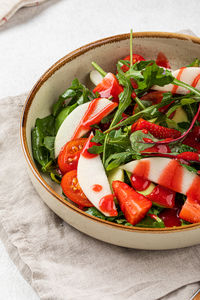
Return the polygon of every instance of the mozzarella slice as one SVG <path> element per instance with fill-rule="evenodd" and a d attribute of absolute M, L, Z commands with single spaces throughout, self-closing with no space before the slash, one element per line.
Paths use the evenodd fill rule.
<path fill-rule="evenodd" d="M 54 146 L 55 150 L 55 158 L 58 156 L 62 148 L 67 142 L 71 140 L 76 129 L 78 127 L 81 120 L 85 114 L 91 102 L 87 102 L 87 103 L 81 105 L 74 109 L 66 118 L 61 125 L 59 129 L 55 138 L 55 142 Z M 100 100 L 99 98 L 98 104 L 90 117 L 92 118 L 93 116 L 97 114 L 107 106 L 112 104 L 114 103 L 105 98 L 101 98 Z M 81 131 L 78 137 L 79 138 L 81 137 L 89 131 L 89 130 L 84 129 L 86 130 L 81 130 Z M 111 112 L 116 106 L 116 103 L 113 107 L 105 116 Z"/>
<path fill-rule="evenodd" d="M 83 192 L 92 204 L 100 211 L 106 216 L 113 216 L 113 213 L 106 212 L 101 209 L 100 205 L 101 199 L 102 199 L 106 196 L 111 196 L 112 194 L 108 179 L 105 172 L 102 162 L 99 155 L 96 156 L 91 158 L 88 158 L 81 154 L 78 163 L 77 174 L 77 178 L 80 186 Z M 117 213 L 115 205 L 114 200 L 112 200 L 111 205 L 112 210 L 115 211 L 115 215 L 117 215 Z M 83 150 L 82 154 L 84 152 L 84 148 Z"/>
<path fill-rule="evenodd" d="M 200 67 L 185 67 L 187 68 L 183 68 L 173 71 L 172 70 L 172 74 L 175 78 L 179 77 L 178 79 L 190 85 L 192 85 L 195 79 L 198 75 L 200 76 Z M 172 92 L 174 87 L 174 85 L 173 84 L 169 84 L 162 87 L 156 85 L 152 87 L 152 89 L 160 91 L 168 92 Z M 188 90 L 182 87 L 179 87 L 176 89 L 176 93 L 179 94 L 187 94 L 188 92 Z M 197 82 L 195 86 L 198 89 L 200 89 L 200 78 L 199 76 L 199 80 L 197 80 Z"/>
<path fill-rule="evenodd" d="M 103 80 L 103 77 L 98 71 L 94 70 L 90 72 L 90 79 L 92 83 L 96 86 Z"/>
<path fill-rule="evenodd" d="M 184 167 L 179 164 L 176 160 L 168 158 L 153 157 L 151 158 L 145 158 L 140 160 L 136 160 L 128 163 L 120 167 L 123 169 L 130 172 L 143 177 L 161 185 L 165 187 L 185 195 L 195 195 L 195 198 L 200 201 L 200 177 L 194 173 L 189 171 Z"/>

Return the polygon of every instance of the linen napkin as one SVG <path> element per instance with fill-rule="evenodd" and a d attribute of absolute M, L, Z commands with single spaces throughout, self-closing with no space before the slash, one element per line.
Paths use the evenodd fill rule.
<path fill-rule="evenodd" d="M 107 244 L 87 236 L 68 225 L 53 213 L 43 202 L 37 194 L 32 185 L 27 174 L 25 160 L 21 150 L 19 138 L 19 121 L 22 108 L 26 95 L 15 97 L 9 97 L 0 101 L 0 187 L 1 194 L 0 201 L 0 235 L 10 255 L 23 275 L 35 290 L 41 299 L 64 300 L 95 300 L 101 299 L 108 300 L 119 300 L 124 299 L 139 300 L 153 300 L 165 297 L 164 299 L 188 299 L 199 286 L 200 276 L 200 245 L 182 249 L 163 251 L 148 251 L 129 249 Z"/>
<path fill-rule="evenodd" d="M 0 26 L 7 22 L 9 18 L 11 18 L 16 12 L 18 10 L 23 7 L 38 5 L 47 0 L 0 0 Z"/>

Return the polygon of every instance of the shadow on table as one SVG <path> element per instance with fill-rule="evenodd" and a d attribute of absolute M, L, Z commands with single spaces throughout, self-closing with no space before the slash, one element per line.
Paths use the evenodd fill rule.
<path fill-rule="evenodd" d="M 25 23 L 29 22 L 32 19 L 40 14 L 49 7 L 61 1 L 65 1 L 63 0 L 49 0 L 39 5 L 31 7 L 25 7 L 18 10 L 15 15 L 8 20 L 8 22 L 4 23 L 0 28 L 0 32 L 10 29 L 15 26 Z"/>

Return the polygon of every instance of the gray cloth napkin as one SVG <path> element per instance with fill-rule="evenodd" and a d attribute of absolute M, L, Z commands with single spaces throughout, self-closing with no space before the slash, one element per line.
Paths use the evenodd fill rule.
<path fill-rule="evenodd" d="M 25 7 L 38 5 L 47 0 L 0 0 L 0 26 L 2 25 L 10 19 L 20 8 Z"/>
<path fill-rule="evenodd" d="M 0 189 L 1 193 L 0 202 L 0 234 L 10 255 L 21 272 L 38 294 L 41 299 L 64 300 L 92 300 L 96 299 L 113 300 L 129 299 L 136 300 L 154 300 L 165 296 L 165 299 L 188 299 L 199 286 L 200 276 L 200 246 L 168 251 L 146 251 L 123 248 L 107 244 L 87 236 L 68 225 L 53 213 L 42 201 L 34 189 L 27 174 L 25 160 L 20 148 L 19 133 L 19 123 L 22 106 L 25 100 L 25 95 L 9 98 L 0 100 Z M 190 285 L 181 289 L 184 285 Z"/>

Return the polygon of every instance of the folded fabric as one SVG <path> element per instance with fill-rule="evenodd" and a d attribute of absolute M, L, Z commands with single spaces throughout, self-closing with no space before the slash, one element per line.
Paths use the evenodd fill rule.
<path fill-rule="evenodd" d="M 87 236 L 68 225 L 53 213 L 42 201 L 34 189 L 27 174 L 25 159 L 20 148 L 19 131 L 20 114 L 25 100 L 25 95 L 15 97 L 9 97 L 0 101 L 0 186 L 1 191 L 0 206 L 0 234 L 11 257 L 15 262 L 21 272 L 42 299 L 62 300 L 66 299 L 75 300 L 92 300 L 96 299 L 113 300 L 129 299 L 134 300 L 154 300 L 166 296 L 165 299 L 179 299 L 186 300 L 194 291 L 198 287 L 200 279 L 200 246 L 167 251 L 146 251 L 123 248 L 107 244 Z M 178 288 L 194 283 L 187 288 L 182 289 L 180 298 L 178 298 Z M 175 290 L 175 298 L 171 293 Z"/>
<path fill-rule="evenodd" d="M 18 10 L 23 7 L 38 5 L 47 0 L 0 0 L 0 26 L 7 22 L 9 18 L 11 18 L 16 12 Z"/>

